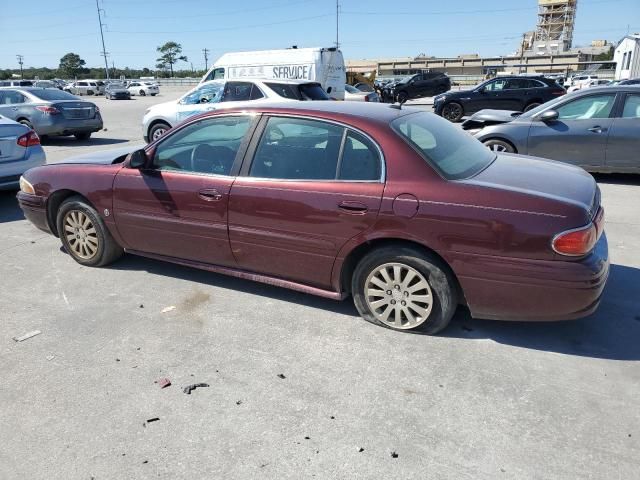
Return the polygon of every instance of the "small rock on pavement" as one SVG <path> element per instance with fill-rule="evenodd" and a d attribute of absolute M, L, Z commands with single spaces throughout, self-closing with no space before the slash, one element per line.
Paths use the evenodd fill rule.
<path fill-rule="evenodd" d="M 286 379 L 286 376 L 283 374 L 281 373 L 276 376 L 281 379 Z"/>
<path fill-rule="evenodd" d="M 171 385 L 171 383 L 170 379 L 166 378 L 162 378 L 156 381 L 156 382 L 161 389 L 165 388 Z"/>
<path fill-rule="evenodd" d="M 364 452 L 364 448 L 363 447 L 359 447 L 358 452 L 360 453 Z"/>
<path fill-rule="evenodd" d="M 17 342 L 21 342 L 31 338 L 38 335 L 42 333 L 40 330 L 34 330 L 17 337 L 13 337 L 13 340 Z"/>
<path fill-rule="evenodd" d="M 161 313 L 166 313 L 172 311 L 176 309 L 176 307 L 172 305 L 172 306 L 165 307 L 165 308 L 161 310 Z"/>
<path fill-rule="evenodd" d="M 398 453 L 397 453 L 394 451 L 391 452 L 391 457 L 394 458 L 398 458 Z"/>

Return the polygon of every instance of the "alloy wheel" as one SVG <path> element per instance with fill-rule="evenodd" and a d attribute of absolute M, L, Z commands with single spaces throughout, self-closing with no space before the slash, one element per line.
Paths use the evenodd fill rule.
<path fill-rule="evenodd" d="M 71 210 L 65 214 L 64 223 L 64 232 L 68 244 L 75 256 L 87 260 L 92 258 L 97 254 L 99 242 L 96 229 L 91 220 L 85 213 L 79 210 Z"/>
<path fill-rule="evenodd" d="M 495 152 L 506 152 L 508 151 L 506 147 L 504 145 L 495 143 L 494 144 L 490 144 L 486 146 L 491 150 Z"/>
<path fill-rule="evenodd" d="M 442 116 L 450 121 L 454 121 L 458 120 L 461 116 L 461 107 L 456 104 L 451 104 L 443 106 Z"/>
<path fill-rule="evenodd" d="M 407 264 L 395 263 L 386 263 L 375 268 L 368 276 L 365 283 L 365 299 L 373 315 L 381 322 L 394 329 L 412 329 L 424 323 L 430 316 L 433 305 L 433 296 L 431 288 L 425 276 L 416 269 Z"/>
<path fill-rule="evenodd" d="M 159 127 L 153 131 L 152 138 L 153 141 L 157 140 L 159 138 L 166 133 L 167 129 L 163 127 Z"/>

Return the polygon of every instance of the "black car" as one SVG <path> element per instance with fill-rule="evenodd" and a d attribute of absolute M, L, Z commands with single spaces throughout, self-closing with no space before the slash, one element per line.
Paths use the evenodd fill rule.
<path fill-rule="evenodd" d="M 636 78 L 634 79 L 629 79 L 623 80 L 618 83 L 618 85 L 640 85 L 640 78 Z"/>
<path fill-rule="evenodd" d="M 404 78 L 398 82 L 391 85 L 387 86 L 387 98 L 403 103 L 410 99 L 437 95 L 449 91 L 451 87 L 451 83 L 449 78 L 446 74 L 439 72 L 426 72 L 416 74 L 412 76 Z"/>
<path fill-rule="evenodd" d="M 127 99 L 127 100 L 131 98 L 129 91 L 123 83 L 115 82 L 111 82 L 106 85 L 105 90 L 105 97 L 108 99 Z"/>
<path fill-rule="evenodd" d="M 471 90 L 456 91 L 436 96 L 434 100 L 434 112 L 453 122 L 459 121 L 462 117 L 484 109 L 520 111 L 528 111 L 550 100 L 565 94 L 566 90 L 551 79 L 540 76 L 533 77 L 513 76 L 504 76 L 485 81 Z"/>

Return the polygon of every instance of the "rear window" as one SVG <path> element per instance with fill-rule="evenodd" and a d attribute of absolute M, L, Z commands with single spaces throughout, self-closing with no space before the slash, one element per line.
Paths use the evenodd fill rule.
<path fill-rule="evenodd" d="M 49 101 L 66 100 L 77 100 L 77 97 L 67 92 L 55 89 L 45 89 L 41 90 L 31 90 L 30 93 L 40 99 Z"/>
<path fill-rule="evenodd" d="M 448 180 L 458 180 L 471 177 L 483 170 L 496 158 L 495 154 L 467 133 L 461 130 L 448 121 L 429 113 L 418 112 L 404 116 L 391 122 L 391 127 L 412 146 Z"/>
<path fill-rule="evenodd" d="M 306 84 L 294 84 L 274 83 L 270 82 L 265 84 L 280 96 L 284 98 L 300 100 L 329 100 L 329 97 L 319 84 L 314 83 Z"/>

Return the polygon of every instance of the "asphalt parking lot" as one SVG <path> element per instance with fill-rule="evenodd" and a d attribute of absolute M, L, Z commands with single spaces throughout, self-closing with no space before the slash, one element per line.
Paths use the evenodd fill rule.
<path fill-rule="evenodd" d="M 640 254 L 640 176 L 599 175 L 612 265 L 609 283 L 598 312 L 578 321 L 541 324 L 476 320 L 460 309 L 447 331 L 437 337 L 395 332 L 374 326 L 360 319 L 351 301 L 337 302 L 130 255 L 104 270 L 82 267 L 65 254 L 58 240 L 37 230 L 24 220 L 13 193 L 0 193 L 1 313 L 0 332 L 0 479 L 228 478 L 507 479 L 636 479 L 640 470 Z M 106 128 L 84 143 L 71 138 L 53 139 L 44 145 L 50 163 L 69 156 L 142 142 L 140 121 L 147 106 L 178 97 L 182 89 L 161 87 L 161 97 L 137 97 L 129 102 L 93 98 L 102 110 Z M 200 381 L 209 385 L 186 395 L 181 388 Z M 42 333 L 20 343 L 11 339 L 35 329 Z M 173 384 L 163 390 L 155 381 L 167 377 Z"/>

